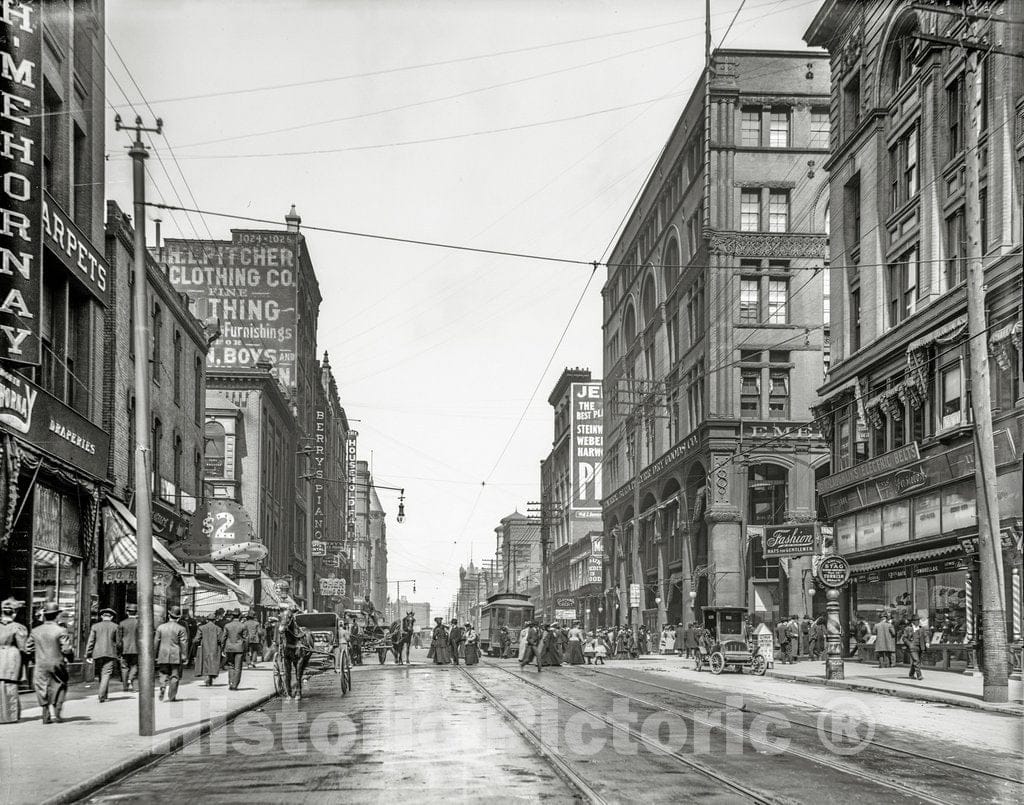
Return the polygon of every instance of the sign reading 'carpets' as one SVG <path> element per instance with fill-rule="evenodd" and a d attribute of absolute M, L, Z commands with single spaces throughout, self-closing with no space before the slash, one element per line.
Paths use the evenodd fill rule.
<path fill-rule="evenodd" d="M 232 242 L 166 239 L 163 254 L 168 266 L 168 276 L 174 287 L 196 301 L 196 311 L 200 318 L 216 317 L 220 322 L 222 336 L 214 342 L 208 353 L 208 365 L 212 367 L 255 367 L 258 362 L 272 363 L 274 374 L 285 387 L 291 389 L 295 384 L 298 261 L 296 253 L 296 235 L 288 233 L 234 231 Z"/>
<path fill-rule="evenodd" d="M 40 364 L 41 342 L 38 336 L 42 285 L 41 245 L 42 165 L 43 82 L 41 58 L 42 24 L 38 3 L 5 0 L 0 7 L 0 79 L 0 133 L 3 137 L 0 152 L 0 172 L 4 189 L 0 197 L 0 359 L 25 364 Z"/>
<path fill-rule="evenodd" d="M 603 423 L 603 392 L 601 383 L 573 383 L 570 388 L 571 400 L 571 422 L 570 453 L 572 491 L 571 506 L 572 510 L 591 509 L 601 510 L 602 493 Z"/>

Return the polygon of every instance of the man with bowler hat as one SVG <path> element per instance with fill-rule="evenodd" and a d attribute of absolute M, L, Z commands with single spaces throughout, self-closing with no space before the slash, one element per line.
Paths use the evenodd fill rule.
<path fill-rule="evenodd" d="M 124 690 L 132 690 L 138 675 L 138 629 L 137 604 L 126 604 L 126 611 L 127 617 L 118 624 L 118 635 L 121 651 L 121 680 Z"/>
<path fill-rule="evenodd" d="M 67 666 L 68 658 L 73 655 L 71 638 L 67 630 L 56 623 L 61 610 L 57 601 L 47 601 L 42 608 L 43 623 L 32 630 L 28 642 L 28 652 L 35 655 L 35 669 L 33 675 L 33 685 L 42 713 L 42 723 L 62 722 L 61 712 L 66 695 L 69 676 Z"/>
<path fill-rule="evenodd" d="M 449 630 L 449 642 L 452 661 L 455 666 L 459 665 L 459 652 L 465 641 L 465 633 L 463 627 L 459 625 L 458 619 L 453 618 L 451 622 L 451 626 Z"/>
<path fill-rule="evenodd" d="M 168 612 L 168 621 L 157 627 L 155 640 L 156 660 L 160 686 L 159 699 L 163 700 L 166 692 L 169 701 L 175 701 L 184 663 L 187 661 L 189 651 L 187 631 L 178 621 L 181 617 L 181 607 L 172 605 Z"/>
<path fill-rule="evenodd" d="M 246 634 L 248 662 L 250 668 L 256 668 L 256 663 L 262 661 L 264 636 L 264 629 L 256 618 L 254 610 L 249 610 L 243 624 L 245 628 Z"/>
<path fill-rule="evenodd" d="M 100 610 L 100 621 L 92 625 L 85 650 L 85 658 L 94 664 L 95 675 L 99 680 L 98 699 L 100 703 L 107 701 L 110 682 L 115 666 L 119 664 L 120 646 L 117 626 L 114 621 L 116 613 L 113 609 L 105 608 Z"/>
<path fill-rule="evenodd" d="M 236 609 L 227 613 L 227 620 L 224 630 L 224 647 L 229 675 L 229 690 L 237 690 L 240 683 L 247 646 L 247 627 L 240 617 L 240 611 Z"/>
<path fill-rule="evenodd" d="M 911 659 L 909 678 L 923 679 L 921 668 L 922 657 L 929 648 L 931 640 L 931 633 L 929 628 L 921 625 L 921 618 L 918 614 L 911 617 L 911 623 L 906 626 L 901 636 L 901 640 L 905 648 L 909 651 Z"/>

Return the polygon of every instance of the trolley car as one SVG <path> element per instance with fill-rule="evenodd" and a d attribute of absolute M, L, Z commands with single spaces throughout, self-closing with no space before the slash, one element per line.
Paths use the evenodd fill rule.
<path fill-rule="evenodd" d="M 481 651 L 490 656 L 499 656 L 501 652 L 500 641 L 500 632 L 502 625 L 507 628 L 510 642 L 509 649 L 510 655 L 515 657 L 518 652 L 520 633 L 525 622 L 533 619 L 534 607 L 528 595 L 507 592 L 493 594 L 481 609 L 479 628 Z"/>

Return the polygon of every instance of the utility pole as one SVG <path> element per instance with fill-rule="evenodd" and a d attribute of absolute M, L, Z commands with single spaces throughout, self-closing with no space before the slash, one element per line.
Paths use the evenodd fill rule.
<path fill-rule="evenodd" d="M 116 130 L 133 130 L 136 137 L 128 152 L 133 162 L 134 240 L 134 283 L 133 287 L 135 364 L 134 368 L 135 400 L 135 503 L 137 558 L 137 582 L 139 618 L 139 698 L 138 723 L 140 736 L 152 736 L 155 731 L 154 671 L 154 644 L 155 620 L 153 606 L 153 551 L 151 495 L 152 489 L 149 357 L 151 353 L 147 306 L 145 167 L 148 152 L 141 140 L 141 132 L 162 133 L 162 120 L 157 118 L 155 128 L 143 128 L 141 116 L 136 116 L 134 126 L 123 126 L 119 114 L 115 119 Z"/>
<path fill-rule="evenodd" d="M 979 136 L 981 124 L 981 77 L 978 48 L 965 43 L 966 59 L 965 83 L 968 117 L 965 133 L 965 217 L 967 225 L 967 300 L 971 403 L 974 422 L 979 567 L 981 584 L 980 603 L 984 652 L 982 664 L 984 702 L 1008 702 L 1009 660 L 1004 610 L 1003 567 L 994 452 L 984 277 L 979 190 Z"/>

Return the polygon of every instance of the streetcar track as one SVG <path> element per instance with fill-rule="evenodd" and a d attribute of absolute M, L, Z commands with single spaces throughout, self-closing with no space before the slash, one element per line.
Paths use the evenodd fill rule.
<path fill-rule="evenodd" d="M 535 688 L 543 693 L 580 711 L 633 738 L 649 748 L 678 761 L 708 778 L 715 783 L 725 787 L 757 803 L 768 805 L 797 802 L 797 801 L 764 793 L 735 780 L 723 776 L 717 771 L 705 764 L 667 748 L 629 727 L 600 715 L 590 712 L 587 708 L 524 677 L 507 668 L 488 662 L 485 666 L 500 670 L 522 683 Z"/>
<path fill-rule="evenodd" d="M 546 746 L 540 736 L 532 730 L 509 708 L 495 697 L 463 664 L 458 666 L 463 675 L 470 680 L 472 684 L 519 734 L 543 757 L 557 775 L 573 788 L 577 790 L 582 798 L 592 803 L 603 805 L 607 802 L 570 765 Z"/>
<path fill-rule="evenodd" d="M 974 774 L 1018 785 L 1024 785 L 1024 779 L 1011 777 L 987 770 L 969 766 L 945 759 L 939 759 L 929 755 L 878 741 L 869 738 L 864 743 L 881 750 L 899 753 L 912 758 Z M 706 701 L 722 708 L 739 709 L 725 701 L 685 690 L 673 688 L 650 681 L 622 675 L 606 670 L 587 669 L 598 675 L 608 676 L 628 682 L 635 682 L 670 693 Z M 818 726 L 787 717 L 788 722 L 817 732 Z M 755 715 L 766 715 L 764 711 L 751 709 L 744 705 L 743 712 Z"/>

